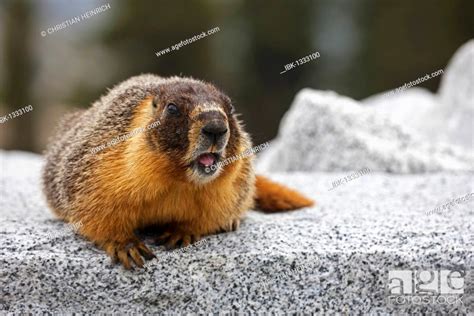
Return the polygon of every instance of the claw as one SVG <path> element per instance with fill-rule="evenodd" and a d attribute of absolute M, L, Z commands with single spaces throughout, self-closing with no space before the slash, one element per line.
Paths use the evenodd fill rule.
<path fill-rule="evenodd" d="M 233 219 L 228 222 L 221 230 L 221 232 L 227 232 L 236 231 L 240 226 L 240 220 L 238 217 L 237 219 Z"/>
<path fill-rule="evenodd" d="M 172 235 L 168 240 L 166 244 L 165 245 L 166 249 L 170 250 L 171 249 L 177 248 L 177 245 L 179 245 L 179 242 L 182 240 L 183 236 L 179 235 Z"/>
<path fill-rule="evenodd" d="M 186 247 L 200 240 L 202 236 L 194 234 L 181 231 L 167 231 L 162 234 L 155 239 L 155 242 L 161 245 L 164 244 L 166 249 L 168 250 L 181 247 Z"/>
<path fill-rule="evenodd" d="M 128 253 L 124 250 L 119 250 L 118 253 L 118 257 L 120 261 L 123 265 L 125 268 L 125 269 L 129 270 L 131 269 L 131 265 L 128 258 Z"/>
<path fill-rule="evenodd" d="M 161 245 L 166 243 L 167 239 L 171 236 L 171 234 L 170 232 L 166 232 L 161 235 L 155 238 L 155 242 L 157 245 Z"/>
<path fill-rule="evenodd" d="M 146 260 L 150 260 L 156 256 L 139 240 L 135 239 L 135 240 L 128 242 L 124 243 L 110 242 L 105 243 L 102 247 L 112 259 L 112 262 L 115 263 L 119 262 L 123 265 L 125 269 L 130 270 L 134 266 L 142 268 L 144 265 L 144 261 L 142 258 L 143 256 Z"/>
<path fill-rule="evenodd" d="M 201 236 L 199 235 L 192 235 L 191 238 L 192 238 L 192 242 L 190 243 L 195 243 L 201 240 Z"/>
<path fill-rule="evenodd" d="M 146 260 L 150 260 L 156 257 L 153 252 L 148 249 L 144 244 L 140 242 L 137 246 L 141 254 Z"/>
<path fill-rule="evenodd" d="M 139 267 L 143 267 L 144 263 L 143 259 L 142 259 L 138 250 L 136 249 L 138 248 L 132 248 L 129 250 L 129 254 L 132 259 L 137 266 Z"/>
<path fill-rule="evenodd" d="M 236 231 L 240 226 L 240 219 L 236 219 L 232 222 L 231 226 L 231 230 L 233 231 Z"/>
<path fill-rule="evenodd" d="M 183 238 L 182 242 L 182 246 L 184 247 L 188 247 L 191 244 L 192 240 L 191 236 L 187 235 L 186 234 Z"/>

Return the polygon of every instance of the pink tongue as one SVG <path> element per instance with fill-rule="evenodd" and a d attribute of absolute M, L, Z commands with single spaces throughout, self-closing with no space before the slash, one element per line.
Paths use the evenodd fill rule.
<path fill-rule="evenodd" d="M 214 155 L 210 154 L 203 154 L 199 156 L 198 161 L 201 164 L 207 167 L 211 166 L 215 162 L 215 158 Z"/>

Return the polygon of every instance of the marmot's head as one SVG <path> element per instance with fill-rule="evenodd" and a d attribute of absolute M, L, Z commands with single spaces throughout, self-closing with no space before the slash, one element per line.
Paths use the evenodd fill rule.
<path fill-rule="evenodd" d="M 149 123 L 159 120 L 160 124 L 153 132 L 147 134 L 147 140 L 151 147 L 166 155 L 172 163 L 173 172 L 181 175 L 184 171 L 187 180 L 197 183 L 205 183 L 218 177 L 224 167 L 220 167 L 218 163 L 229 157 L 236 156 L 250 144 L 235 115 L 233 106 L 229 97 L 211 84 L 196 80 L 185 78 L 174 78 L 164 81 L 159 85 L 158 92 L 150 100 L 148 105 L 153 116 Z"/>

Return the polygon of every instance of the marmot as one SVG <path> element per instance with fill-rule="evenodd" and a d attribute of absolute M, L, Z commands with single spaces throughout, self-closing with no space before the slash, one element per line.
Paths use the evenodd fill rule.
<path fill-rule="evenodd" d="M 191 78 L 177 77 L 165 78 L 148 74 L 133 77 L 117 85 L 87 109 L 70 114 L 63 119 L 46 152 L 46 162 L 43 173 L 43 187 L 49 205 L 56 215 L 67 222 L 81 223 L 78 232 L 106 251 L 115 261 L 119 261 L 128 269 L 135 265 L 141 267 L 144 263 L 142 257 L 149 260 L 155 256 L 135 234 L 136 229 L 154 225 L 162 227 L 157 240 L 165 243 L 167 247 L 186 246 L 205 235 L 237 229 L 245 211 L 255 206 L 264 211 L 289 210 L 313 205 L 312 201 L 294 191 L 254 174 L 251 154 L 224 165 L 218 163 L 230 157 L 236 157 L 251 147 L 251 141 L 235 114 L 230 98 L 211 84 Z"/>

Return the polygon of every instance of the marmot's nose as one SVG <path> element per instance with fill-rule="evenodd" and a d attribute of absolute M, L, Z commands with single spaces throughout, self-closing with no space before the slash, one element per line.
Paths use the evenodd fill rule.
<path fill-rule="evenodd" d="M 202 134 L 204 135 L 211 140 L 215 142 L 216 142 L 227 133 L 228 130 L 226 125 L 224 121 L 220 121 L 214 120 L 202 127 Z"/>

